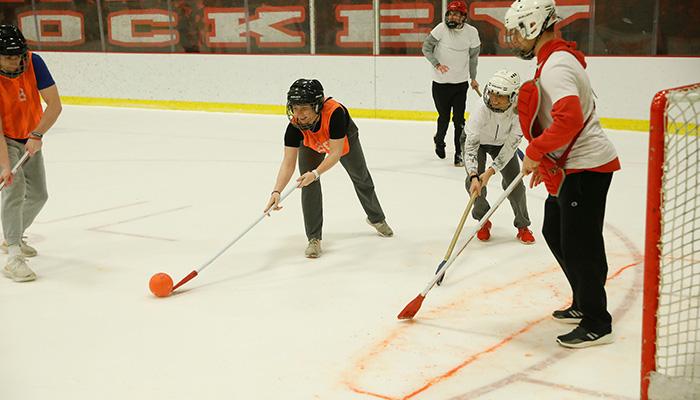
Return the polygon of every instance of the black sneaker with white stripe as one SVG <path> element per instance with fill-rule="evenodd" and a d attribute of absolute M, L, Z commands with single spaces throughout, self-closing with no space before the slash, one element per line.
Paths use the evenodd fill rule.
<path fill-rule="evenodd" d="M 557 310 L 552 313 L 552 318 L 559 322 L 571 324 L 579 324 L 583 316 L 582 312 L 571 307 L 564 310 Z"/>
<path fill-rule="evenodd" d="M 612 343 L 615 340 L 612 331 L 607 333 L 596 333 L 578 325 L 574 330 L 567 334 L 563 335 L 557 337 L 557 343 L 568 348 L 583 348 L 592 346 Z"/>

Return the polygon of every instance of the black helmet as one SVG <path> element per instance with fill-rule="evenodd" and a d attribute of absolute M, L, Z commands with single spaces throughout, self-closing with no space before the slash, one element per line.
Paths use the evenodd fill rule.
<path fill-rule="evenodd" d="M 27 53 L 27 46 L 26 41 L 21 31 L 15 25 L 0 25 L 0 55 L 13 56 L 21 56 Z"/>
<path fill-rule="evenodd" d="M 20 56 L 21 58 L 19 68 L 13 71 L 7 71 L 0 69 L 0 75 L 10 78 L 15 78 L 21 75 L 26 68 L 27 63 L 26 59 L 28 50 L 25 38 L 19 29 L 13 25 L 0 25 L 0 55 L 5 56 Z"/>
<path fill-rule="evenodd" d="M 304 78 L 296 80 L 291 86 L 287 94 L 287 116 L 294 125 L 303 130 L 310 129 L 314 125 L 308 126 L 299 126 L 293 117 L 293 106 L 307 104 L 311 106 L 315 113 L 320 113 L 324 100 L 324 92 L 323 87 L 319 81 L 315 79 L 302 79 Z"/>
<path fill-rule="evenodd" d="M 290 105 L 309 104 L 313 106 L 319 106 L 323 103 L 324 93 L 321 83 L 315 79 L 297 79 L 291 86 L 287 94 L 287 104 Z M 321 110 L 314 107 L 314 111 L 318 112 Z"/>

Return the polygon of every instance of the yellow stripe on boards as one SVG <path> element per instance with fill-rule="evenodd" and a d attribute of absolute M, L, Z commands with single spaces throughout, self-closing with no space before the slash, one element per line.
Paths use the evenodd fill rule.
<path fill-rule="evenodd" d="M 230 103 L 183 101 L 99 98 L 68 96 L 61 96 L 63 104 L 72 105 L 101 106 L 174 110 L 242 113 L 276 115 L 285 115 L 285 106 L 277 105 Z M 352 115 L 357 118 L 369 118 L 393 120 L 424 121 L 436 121 L 438 114 L 432 111 L 382 110 L 351 108 Z M 649 132 L 649 121 L 643 120 L 608 118 L 601 118 L 601 124 L 604 128 L 620 130 L 627 130 Z"/>
<path fill-rule="evenodd" d="M 603 128 L 619 130 L 639 131 L 648 132 L 649 130 L 649 121 L 647 120 L 617 119 L 619 118 L 600 118 L 601 125 Z"/>
<path fill-rule="evenodd" d="M 133 108 L 139 108 L 194 111 L 219 112 L 230 112 L 264 114 L 285 114 L 285 107 L 273 105 L 243 104 L 225 103 L 205 102 L 183 101 L 151 100 L 129 99 L 95 98 L 83 97 L 63 96 L 61 97 L 63 104 L 72 105 L 103 106 Z"/>

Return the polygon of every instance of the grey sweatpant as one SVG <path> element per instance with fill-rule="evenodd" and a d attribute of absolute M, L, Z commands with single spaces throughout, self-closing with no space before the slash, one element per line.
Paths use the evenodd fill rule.
<path fill-rule="evenodd" d="M 340 158 L 340 163 L 347 172 L 354 186 L 356 193 L 365 212 L 371 223 L 375 223 L 383 221 L 385 217 L 376 194 L 373 182 L 364 157 L 358 135 L 357 130 L 351 130 L 348 135 L 350 151 Z M 318 180 L 303 188 L 301 196 L 306 234 L 309 240 L 313 238 L 322 239 L 323 212 L 321 182 Z M 325 154 L 319 153 L 301 144 L 299 151 L 298 165 L 301 173 L 307 172 L 317 168 L 325 158 Z"/>
<path fill-rule="evenodd" d="M 515 188 L 508 197 L 510 203 L 515 216 L 514 221 L 514 226 L 518 228 L 526 227 L 530 225 L 530 221 L 527 209 L 525 187 L 521 181 Z M 477 155 L 477 170 L 480 175 L 486 170 L 486 157 L 488 153 L 493 158 L 497 157 L 502 147 L 497 145 L 480 145 Z M 502 186 L 504 190 L 509 186 L 512 180 L 516 178 L 520 171 L 518 159 L 515 153 L 511 159 L 501 171 L 502 179 Z M 487 213 L 490 208 L 488 201 L 486 200 L 487 188 L 484 186 L 479 197 L 475 200 L 472 212 L 473 218 L 480 220 Z M 465 183 L 468 191 L 470 186 L 469 177 L 467 177 Z"/>
<path fill-rule="evenodd" d="M 32 223 L 47 201 L 48 197 L 44 164 L 41 150 L 33 156 L 17 171 L 12 184 L 2 190 L 2 224 L 5 241 L 10 245 L 19 245 L 23 234 Z M 11 168 L 15 165 L 25 151 L 24 144 L 5 138 L 7 144 Z"/>

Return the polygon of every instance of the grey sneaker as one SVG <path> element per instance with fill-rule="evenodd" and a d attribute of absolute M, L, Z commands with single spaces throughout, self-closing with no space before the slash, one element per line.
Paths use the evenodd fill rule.
<path fill-rule="evenodd" d="M 32 281 L 36 279 L 36 275 L 27 265 L 26 261 L 24 257 L 20 255 L 19 256 L 10 257 L 6 265 L 3 270 L 3 274 L 7 277 L 17 282 L 21 282 Z"/>
<path fill-rule="evenodd" d="M 394 235 L 393 231 L 390 227 L 386 222 L 386 220 L 382 220 L 382 221 L 376 223 L 372 223 L 369 219 L 366 219 L 367 223 L 376 229 L 378 234 L 383 237 L 390 237 Z"/>
<path fill-rule="evenodd" d="M 305 256 L 308 258 L 316 258 L 320 257 L 322 251 L 321 248 L 321 240 L 319 239 L 313 238 L 309 240 L 307 247 L 305 251 Z"/>
<path fill-rule="evenodd" d="M 23 256 L 31 258 L 31 257 L 35 257 L 37 254 L 37 250 L 31 246 L 28 245 L 25 240 L 26 237 L 21 238 L 20 247 Z M 8 252 L 8 246 L 6 241 L 3 241 L 0 245 L 0 250 L 7 254 Z"/>

